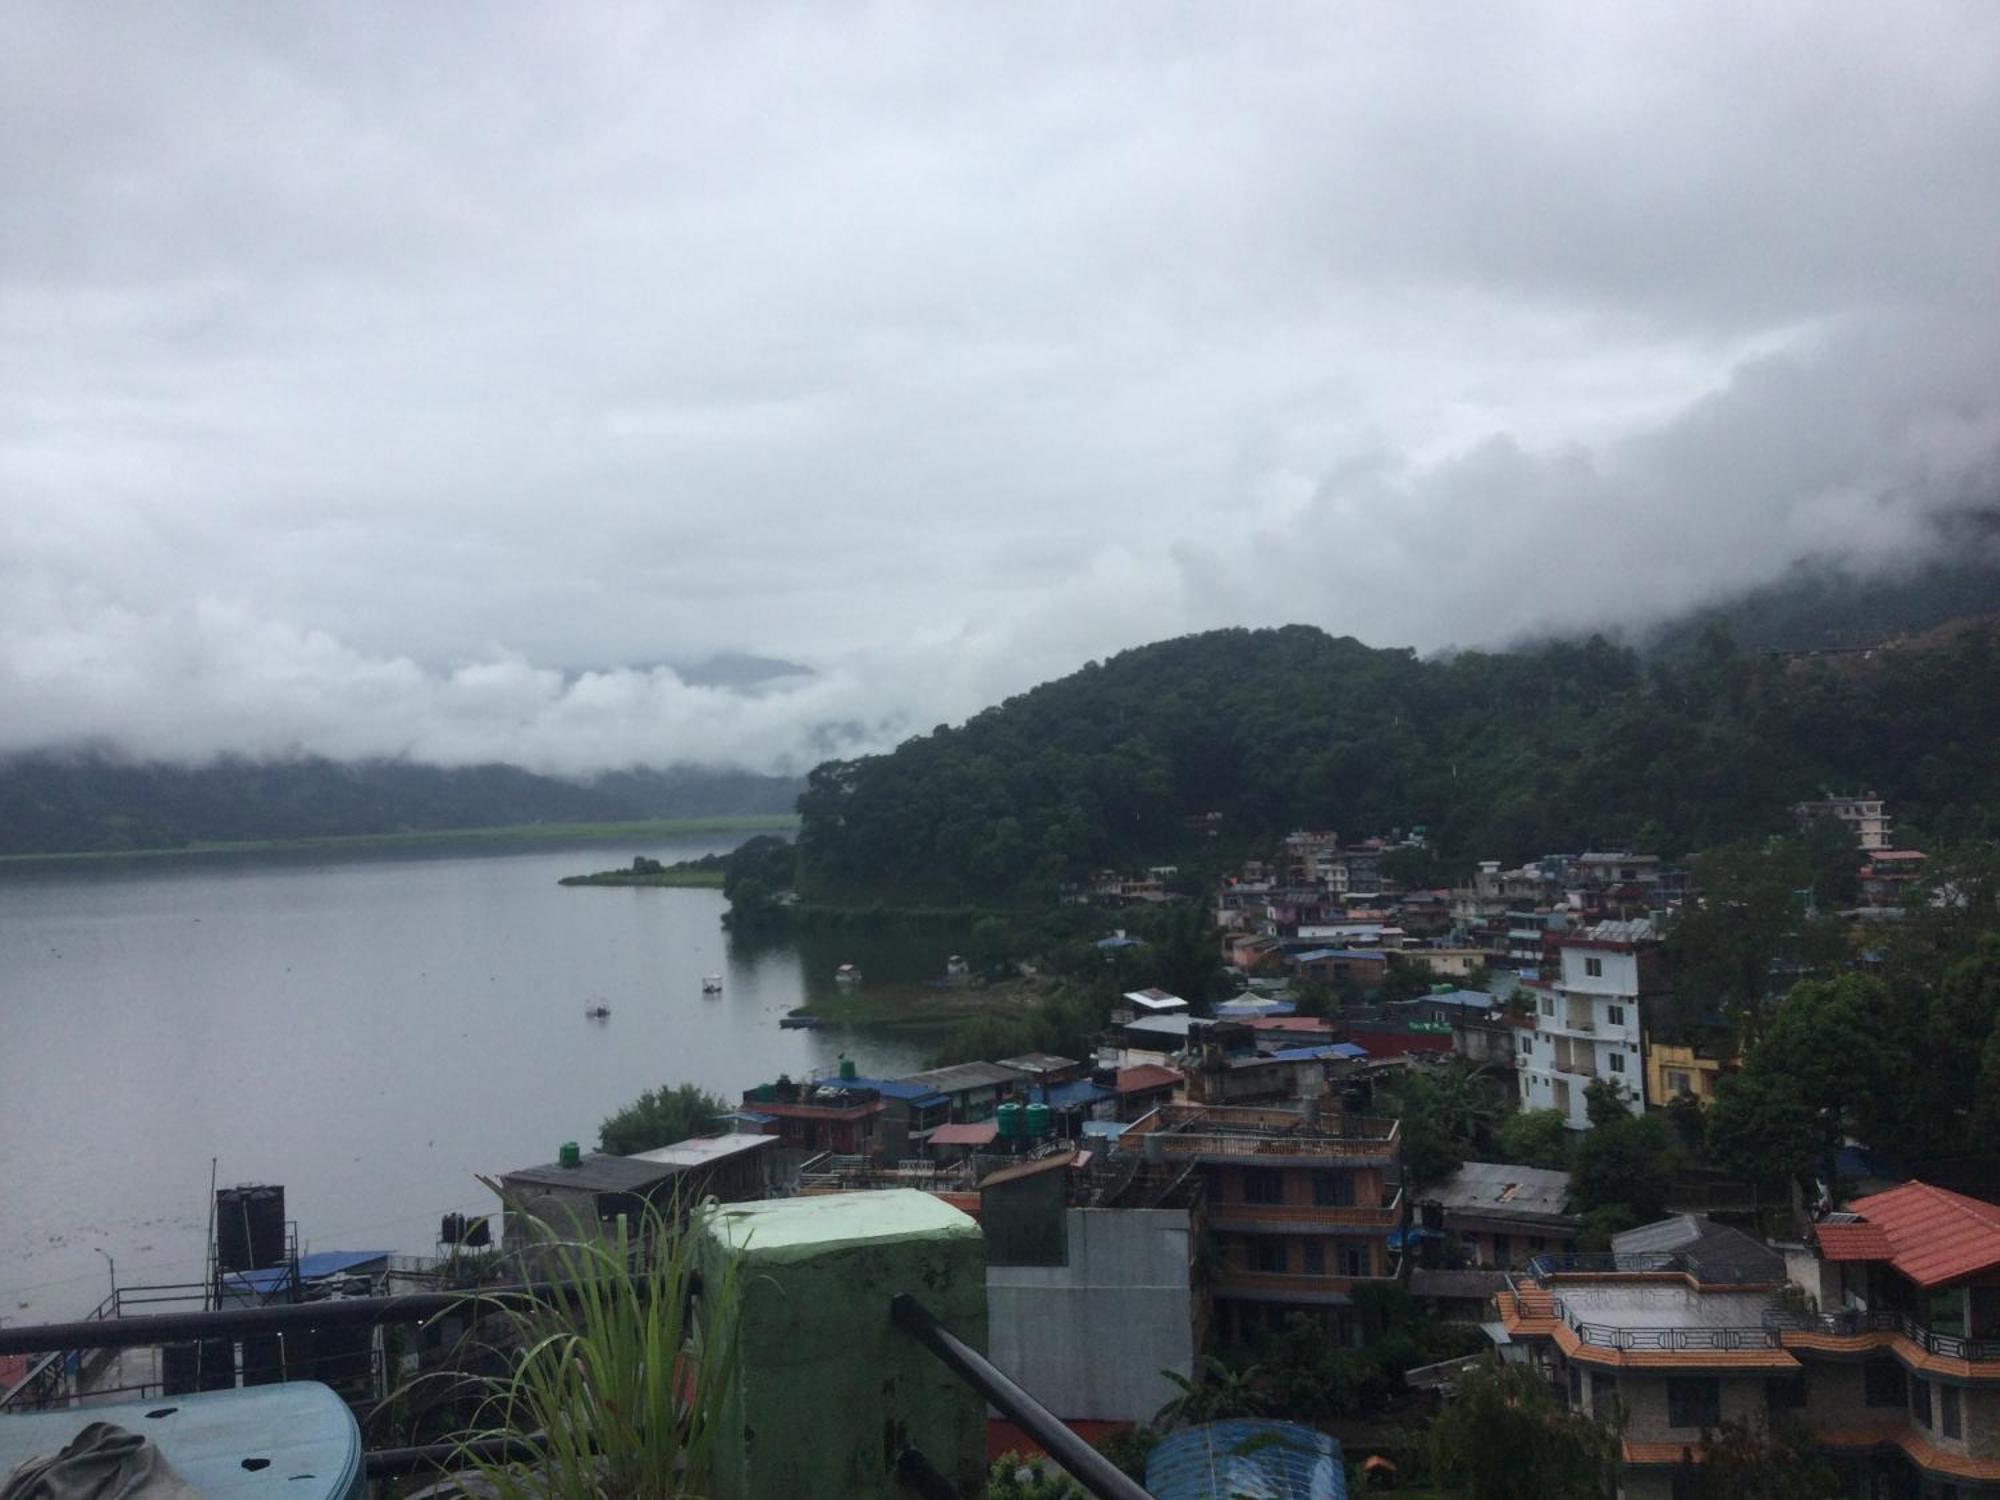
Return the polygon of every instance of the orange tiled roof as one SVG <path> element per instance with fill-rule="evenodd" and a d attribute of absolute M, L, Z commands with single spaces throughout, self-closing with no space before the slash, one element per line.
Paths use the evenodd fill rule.
<path fill-rule="evenodd" d="M 1157 1064 L 1143 1064 L 1139 1066 L 1117 1070 L 1115 1090 L 1121 1094 L 1146 1091 L 1177 1085 L 1183 1081 L 1181 1073 Z"/>
<path fill-rule="evenodd" d="M 1897 1447 L 1914 1462 L 1928 1471 L 1963 1479 L 1985 1481 L 2000 1480 L 2000 1458 L 1980 1458 L 1949 1451 L 1938 1446 L 1904 1423 L 1894 1421 L 1866 1426 L 1821 1429 L 1816 1434 L 1818 1442 L 1827 1447 L 1843 1450 L 1869 1450 L 1886 1446 Z"/>
<path fill-rule="evenodd" d="M 1871 1329 L 1849 1334 L 1832 1333 L 1815 1330 L 1783 1330 L 1779 1335 L 1785 1348 L 1813 1353 L 1845 1354 L 1874 1351 L 1888 1352 L 1915 1373 L 1970 1383 L 2000 1382 L 2000 1361 L 1976 1361 L 1928 1352 L 1899 1331 L 1883 1329 Z"/>
<path fill-rule="evenodd" d="M 1816 1226 L 1814 1232 L 1822 1257 L 1828 1260 L 1841 1261 L 1893 1260 L 1895 1250 L 1885 1231 L 1878 1224 L 1862 1223 L 1823 1223 Z"/>
<path fill-rule="evenodd" d="M 1887 1258 L 1894 1268 L 1921 1286 L 1936 1288 L 2000 1265 L 2000 1206 L 1917 1181 L 1913 1181 L 1852 1203 L 1850 1209 L 1884 1234 L 1892 1252 Z M 1822 1240 L 1825 1230 L 1839 1226 L 1819 1225 Z"/>

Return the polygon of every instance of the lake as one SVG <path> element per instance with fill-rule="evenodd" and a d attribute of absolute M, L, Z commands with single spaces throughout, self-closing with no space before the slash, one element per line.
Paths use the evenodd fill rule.
<path fill-rule="evenodd" d="M 942 971 L 948 938 L 834 947 L 836 941 L 735 943 L 720 925 L 720 891 L 558 887 L 558 876 L 625 865 L 636 852 L 672 861 L 734 846 L 732 834 L 517 851 L 234 857 L 0 869 L 0 1319 L 14 1323 L 81 1316 L 108 1291 L 108 1254 L 122 1284 L 200 1279 L 212 1156 L 222 1183 L 282 1182 L 304 1247 L 431 1252 L 442 1213 L 490 1211 L 495 1202 L 476 1178 L 553 1159 L 565 1140 L 591 1147 L 605 1115 L 659 1083 L 695 1082 L 729 1098 L 784 1071 L 832 1070 L 845 1051 L 867 1072 L 902 1073 L 924 1066 L 925 1040 L 850 1031 L 780 1031 L 778 1017 L 830 987 L 833 964 L 850 957 L 872 977 L 909 982 Z M 704 998 L 701 976 L 723 974 L 723 994 Z M 611 1007 L 606 1021 L 585 1019 L 587 1002 Z"/>

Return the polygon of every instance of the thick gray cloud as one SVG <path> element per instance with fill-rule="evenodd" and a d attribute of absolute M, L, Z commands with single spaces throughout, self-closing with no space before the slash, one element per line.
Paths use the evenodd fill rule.
<path fill-rule="evenodd" d="M 1383 644 L 1497 643 L 1527 631 L 1654 619 L 1816 555 L 1894 567 L 1930 546 L 1932 516 L 2000 495 L 2000 9 L 1988 4 L 1326 7 L 466 7 L 22 4 L 0 16 L 0 749 L 105 739 L 144 754 L 195 758 L 219 749 L 511 760 L 561 770 L 685 758 L 799 766 L 836 743 L 880 745 L 1124 645 L 1213 624 L 1305 620 Z M 809 662 L 818 673 L 753 697 L 686 683 L 667 666 L 733 648 Z"/>

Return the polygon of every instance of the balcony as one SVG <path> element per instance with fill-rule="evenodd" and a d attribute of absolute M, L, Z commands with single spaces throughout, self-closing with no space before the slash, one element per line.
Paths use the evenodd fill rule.
<path fill-rule="evenodd" d="M 1347 1115 L 1320 1126 L 1283 1110 L 1222 1106 L 1164 1104 L 1134 1125 L 1120 1140 L 1120 1150 L 1138 1150 L 1153 1160 L 1170 1158 L 1230 1162 L 1262 1159 L 1285 1165 L 1392 1165 L 1400 1153 L 1400 1123 L 1394 1120 Z"/>
<path fill-rule="evenodd" d="M 1934 1331 L 1912 1316 L 1903 1313 L 1848 1310 L 1829 1313 L 1809 1313 L 1780 1310 L 1766 1315 L 1764 1324 L 1782 1337 L 1788 1334 L 1798 1336 L 1786 1342 L 1805 1343 L 1819 1338 L 1855 1342 L 1858 1348 L 1880 1346 L 1886 1336 L 1906 1342 L 1922 1354 L 1974 1362 L 2000 1362 L 2000 1338 L 1971 1338 Z"/>
<path fill-rule="evenodd" d="M 1227 1231 L 1310 1233 L 1320 1231 L 1360 1230 L 1384 1233 L 1401 1226 L 1403 1211 L 1403 1194 L 1399 1190 L 1389 1204 L 1377 1207 L 1234 1203 L 1210 1204 L 1208 1215 L 1211 1228 Z"/>
<path fill-rule="evenodd" d="M 1215 1296 L 1241 1300 L 1309 1304 L 1346 1305 L 1351 1301 L 1353 1291 L 1357 1286 L 1390 1284 L 1398 1279 L 1392 1262 L 1391 1273 L 1381 1276 L 1349 1276 L 1257 1271 L 1226 1265 L 1216 1270 L 1211 1281 Z"/>

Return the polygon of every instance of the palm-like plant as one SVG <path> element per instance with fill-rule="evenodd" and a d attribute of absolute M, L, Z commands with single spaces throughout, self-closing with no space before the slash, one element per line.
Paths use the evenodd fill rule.
<path fill-rule="evenodd" d="M 482 1379 L 483 1395 L 470 1429 L 458 1435 L 461 1467 L 479 1472 L 500 1500 L 659 1500 L 707 1494 L 719 1406 L 735 1370 L 733 1271 L 704 1285 L 696 1298 L 691 1236 L 670 1216 L 649 1209 L 636 1235 L 622 1217 L 608 1239 L 584 1231 L 567 1240 L 545 1235 L 537 1254 L 543 1274 L 566 1287 L 560 1301 L 546 1302 L 524 1296 L 488 1295 L 479 1302 L 503 1312 L 520 1347 L 508 1374 Z M 497 1438 L 529 1436 L 536 1439 L 542 1456 L 529 1468 L 482 1457 L 475 1444 Z"/>
<path fill-rule="evenodd" d="M 1237 1370 L 1212 1356 L 1205 1356 L 1194 1378 L 1164 1368 L 1159 1373 L 1177 1387 L 1179 1394 L 1168 1401 L 1155 1416 L 1154 1426 L 1163 1430 L 1179 1426 L 1192 1426 L 1215 1421 L 1263 1415 L 1269 1403 L 1256 1383 L 1261 1370 L 1256 1365 Z"/>

